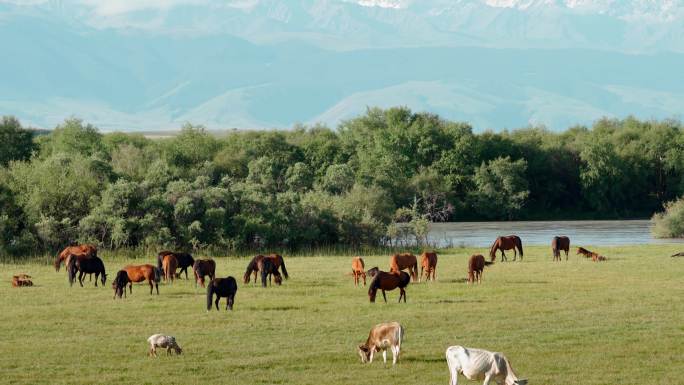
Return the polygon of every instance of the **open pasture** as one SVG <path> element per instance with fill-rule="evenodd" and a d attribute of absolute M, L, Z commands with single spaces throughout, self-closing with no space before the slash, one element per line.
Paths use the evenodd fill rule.
<path fill-rule="evenodd" d="M 123 265 L 144 260 L 124 260 L 103 253 L 108 276 L 106 288 L 96 287 L 86 279 L 84 288 L 69 286 L 64 268 L 57 274 L 52 266 L 35 263 L 0 265 L 2 309 L 0 316 L 0 383 L 61 384 L 111 383 L 124 384 L 209 384 L 447 384 L 449 375 L 444 355 L 446 347 L 454 344 L 504 352 L 521 378 L 528 378 L 530 384 L 681 384 L 684 358 L 684 258 L 668 257 L 679 250 L 676 244 L 627 247 L 587 247 L 610 258 L 607 262 L 595 263 L 575 255 L 573 246 L 569 262 L 553 262 L 550 247 L 526 247 L 524 262 L 499 263 L 485 268 L 482 285 L 466 285 L 467 259 L 474 252 L 486 254 L 486 249 L 455 249 L 439 253 L 436 282 L 410 284 L 407 288 L 408 303 L 397 304 L 398 290 L 387 292 L 387 305 L 379 292 L 375 305 L 368 302 L 367 287 L 354 288 L 350 257 L 284 257 L 291 277 L 280 287 L 262 288 L 253 283 L 242 285 L 242 275 L 249 258 L 217 258 L 217 277 L 234 276 L 239 285 L 234 310 L 206 311 L 206 291 L 183 279 L 160 285 L 160 295 L 150 295 L 148 284 L 136 284 L 126 300 L 112 300 L 111 280 Z M 374 324 L 398 320 L 405 328 L 405 337 L 397 367 L 383 366 L 381 357 L 369 365 L 362 365 L 355 349 Z M 149 358 L 147 338 L 157 332 L 175 336 L 184 353 L 180 356 Z M 22 271 L 33 276 L 35 287 L 11 288 L 11 276 Z M 367 269 L 377 265 L 387 271 L 389 256 L 364 256 Z M 478 384 L 460 377 L 459 384 Z M 143 261 L 154 264 L 153 254 Z"/>

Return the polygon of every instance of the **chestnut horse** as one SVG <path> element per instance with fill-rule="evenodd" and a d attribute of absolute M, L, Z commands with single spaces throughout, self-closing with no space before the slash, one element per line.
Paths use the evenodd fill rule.
<path fill-rule="evenodd" d="M 436 277 L 437 253 L 433 251 L 431 252 L 423 252 L 421 255 L 421 270 L 420 272 L 419 283 L 423 276 L 424 270 L 426 274 L 426 280 L 429 281 L 430 279 L 430 275 L 432 275 L 432 280 L 435 281 Z"/>
<path fill-rule="evenodd" d="M 216 263 L 211 259 L 199 259 L 194 262 L 193 269 L 195 277 L 195 286 L 197 286 L 197 282 L 199 281 L 202 287 L 205 287 L 205 276 L 209 276 L 209 280 L 213 280 L 215 277 Z"/>
<path fill-rule="evenodd" d="M 233 310 L 234 298 L 238 288 L 235 278 L 231 276 L 225 278 L 216 278 L 210 281 L 207 286 L 207 311 L 211 310 L 212 304 L 213 296 L 216 295 L 215 305 L 217 310 L 219 310 L 219 303 L 221 298 L 223 297 L 227 298 L 226 310 Z"/>
<path fill-rule="evenodd" d="M 28 275 L 24 273 L 19 273 L 21 274 L 15 275 L 13 277 L 12 282 L 12 286 L 14 287 L 33 286 L 33 282 L 30 280 L 31 276 Z"/>
<path fill-rule="evenodd" d="M 468 264 L 468 282 L 473 284 L 476 280 L 479 283 L 481 283 L 483 272 L 485 266 L 491 265 L 495 262 L 486 261 L 483 255 L 479 254 L 475 254 L 470 257 Z"/>
<path fill-rule="evenodd" d="M 112 284 L 112 288 L 114 289 L 114 295 L 113 300 L 118 296 L 119 298 L 126 297 L 126 293 L 125 288 L 130 282 L 127 272 L 123 270 L 118 271 Z"/>
<path fill-rule="evenodd" d="M 71 255 L 88 258 L 92 256 L 97 256 L 97 247 L 93 245 L 87 244 L 81 244 L 83 245 L 71 246 L 67 247 L 58 254 L 54 262 L 54 266 L 56 271 L 60 271 L 61 263 L 66 261 L 67 257 Z"/>
<path fill-rule="evenodd" d="M 397 274 L 404 269 L 408 269 L 413 282 L 414 282 L 418 279 L 417 276 L 418 269 L 417 268 L 417 260 L 416 256 L 410 253 L 402 253 L 393 255 L 390 259 L 390 273 L 394 273 Z"/>
<path fill-rule="evenodd" d="M 406 303 L 406 296 L 405 287 L 411 282 L 411 277 L 405 272 L 401 271 L 398 273 L 391 273 L 380 271 L 379 270 L 374 279 L 371 281 L 368 293 L 371 304 L 375 302 L 377 291 L 378 289 L 382 290 L 383 297 L 386 303 L 387 302 L 385 290 L 391 291 L 399 287 L 400 292 L 399 303 L 403 297 Z"/>
<path fill-rule="evenodd" d="M 578 247 L 577 253 L 578 255 L 580 254 L 587 258 L 591 258 L 594 262 L 602 261 L 606 261 L 608 259 L 607 258 L 598 254 L 599 253 L 592 252 L 582 247 Z"/>
<path fill-rule="evenodd" d="M 162 272 L 157 268 L 150 264 L 144 264 L 142 265 L 131 265 L 125 266 L 122 270 L 126 271 L 129 281 L 129 293 L 132 293 L 132 282 L 142 282 L 146 280 L 148 281 L 150 288 L 150 294 L 153 294 L 153 287 L 159 296 L 158 284 L 161 279 Z"/>
<path fill-rule="evenodd" d="M 176 270 L 178 265 L 178 261 L 174 253 L 163 255 L 162 264 L 163 277 L 165 281 L 169 281 L 173 283 L 175 276 Z"/>
<path fill-rule="evenodd" d="M 272 263 L 275 264 L 276 269 L 280 268 L 283 276 L 288 280 L 289 276 L 285 266 L 284 260 L 282 256 L 277 254 L 270 254 L 269 256 L 259 255 L 255 256 L 248 264 L 245 272 L 243 276 L 243 281 L 245 284 L 249 283 L 251 279 L 251 275 L 255 276 L 254 277 L 254 282 L 257 283 L 257 275 L 259 271 L 258 264 L 262 259 L 267 258 L 271 259 Z"/>
<path fill-rule="evenodd" d="M 187 253 L 175 252 L 165 250 L 158 253 L 157 258 L 157 265 L 159 269 L 163 269 L 162 262 L 165 255 L 171 254 L 175 256 L 177 260 L 177 267 L 181 270 L 176 274 L 176 278 L 180 278 L 181 274 L 185 273 L 186 279 L 188 279 L 187 269 L 193 266 L 195 261 L 191 254 Z"/>
<path fill-rule="evenodd" d="M 499 250 L 501 251 L 501 261 L 507 261 L 504 250 L 508 250 L 513 249 L 514 253 L 514 257 L 513 261 L 515 261 L 517 257 L 516 248 L 520 252 L 521 262 L 523 258 L 523 251 L 521 239 L 515 235 L 510 235 L 508 236 L 501 236 L 496 239 L 492 245 L 490 251 L 490 257 L 492 262 L 494 262 L 496 258 L 496 251 Z"/>
<path fill-rule="evenodd" d="M 357 287 L 362 276 L 364 286 L 366 286 L 366 273 L 364 269 L 365 267 L 364 261 L 361 257 L 357 256 L 352 259 L 352 272 L 354 279 L 354 283 Z"/>
<path fill-rule="evenodd" d="M 566 261 L 568 260 L 568 256 L 570 245 L 570 241 L 569 237 L 565 236 L 554 236 L 551 243 L 553 255 L 553 260 L 556 261 L 556 260 L 560 261 L 562 260 L 561 256 L 560 251 L 565 251 L 566 257 Z"/>

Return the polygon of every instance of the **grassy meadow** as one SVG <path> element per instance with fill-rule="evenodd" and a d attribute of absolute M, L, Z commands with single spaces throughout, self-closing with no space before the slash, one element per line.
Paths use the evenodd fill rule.
<path fill-rule="evenodd" d="M 455 344 L 505 352 L 520 378 L 528 378 L 531 385 L 552 384 L 680 384 L 684 363 L 684 260 L 668 256 L 681 249 L 675 244 L 628 247 L 589 247 L 609 258 L 608 262 L 594 263 L 571 254 L 569 262 L 552 262 L 549 247 L 527 247 L 524 262 L 497 263 L 486 269 L 481 286 L 464 284 L 467 256 L 484 249 L 454 249 L 440 253 L 436 282 L 411 284 L 407 287 L 408 303 L 396 304 L 399 291 L 387 292 L 389 303 L 369 303 L 366 288 L 355 288 L 349 272 L 351 257 L 284 257 L 291 277 L 280 287 L 263 288 L 240 283 L 247 258 L 216 258 L 218 276 L 234 275 L 240 282 L 234 311 L 216 311 L 206 312 L 205 291 L 186 280 L 160 285 L 160 295 L 149 295 L 148 285 L 136 285 L 126 300 L 113 300 L 110 283 L 118 269 L 128 263 L 152 263 L 153 257 L 135 260 L 104 256 L 110 280 L 104 288 L 69 286 L 64 268 L 58 274 L 50 264 L 0 264 L 0 295 L 3 307 L 0 318 L 0 384 L 85 384 L 100 383 L 133 384 L 379 384 L 448 384 L 448 372 L 444 356 L 445 348 Z M 383 365 L 381 357 L 370 365 L 361 364 L 355 349 L 375 323 L 398 320 L 406 329 L 398 366 Z M 148 358 L 147 337 L 155 333 L 173 334 L 185 351 L 182 356 Z M 11 288 L 11 275 L 21 272 L 33 275 L 34 288 Z M 386 270 L 389 256 L 364 256 L 367 268 L 377 265 Z M 476 384 L 461 377 L 459 382 Z"/>

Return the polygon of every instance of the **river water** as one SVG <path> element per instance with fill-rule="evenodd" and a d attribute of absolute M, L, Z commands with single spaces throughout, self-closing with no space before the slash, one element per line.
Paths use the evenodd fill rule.
<path fill-rule="evenodd" d="M 615 245 L 638 244 L 675 243 L 684 243 L 684 239 L 658 239 L 651 237 L 651 222 L 647 220 L 602 220 L 600 221 L 522 221 L 500 222 L 463 222 L 437 223 L 432 225 L 429 235 L 430 243 L 435 243 L 440 247 L 452 246 L 489 247 L 498 236 L 503 235 L 515 234 L 521 237 L 524 245 L 549 245 L 553 236 L 562 235 L 570 237 L 571 245 Z"/>

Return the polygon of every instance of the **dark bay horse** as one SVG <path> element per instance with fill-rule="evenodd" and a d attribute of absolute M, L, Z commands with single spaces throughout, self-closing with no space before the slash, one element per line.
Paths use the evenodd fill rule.
<path fill-rule="evenodd" d="M 155 287 L 158 295 L 159 295 L 158 284 L 161 279 L 162 271 L 150 264 L 144 264 L 142 265 L 131 265 L 125 266 L 122 270 L 126 271 L 129 279 L 129 292 L 132 293 L 132 283 L 137 282 L 142 282 L 146 280 L 148 281 L 150 288 L 150 294 L 152 294 Z"/>
<path fill-rule="evenodd" d="M 554 236 L 551 243 L 553 255 L 553 261 L 562 261 L 560 251 L 564 251 L 566 255 L 566 261 L 568 260 L 568 256 L 570 245 L 570 241 L 569 237 L 565 236 Z"/>
<path fill-rule="evenodd" d="M 255 284 L 257 281 L 257 277 L 259 270 L 259 263 L 265 258 L 270 259 L 272 264 L 274 264 L 276 269 L 280 268 L 283 276 L 288 280 L 289 276 L 285 266 L 284 260 L 281 255 L 275 254 L 271 254 L 268 256 L 260 255 L 256 255 L 248 264 L 245 272 L 243 276 L 243 283 L 248 284 L 251 279 L 251 275 L 253 275 Z"/>
<path fill-rule="evenodd" d="M 476 280 L 480 284 L 483 273 L 484 267 L 492 264 L 495 262 L 485 261 L 485 257 L 480 254 L 475 254 L 470 257 L 468 264 L 468 282 L 473 284 Z"/>
<path fill-rule="evenodd" d="M 91 256 L 93 257 L 79 259 L 75 256 L 76 264 L 76 268 L 79 272 L 78 281 L 82 288 L 83 286 L 83 279 L 85 274 L 95 274 L 95 286 L 98 287 L 97 281 L 99 277 L 104 288 L 107 277 L 104 264 L 100 258 L 96 256 Z"/>
<path fill-rule="evenodd" d="M 403 297 L 406 303 L 406 296 L 405 287 L 410 283 L 411 279 L 410 275 L 402 271 L 398 274 L 379 271 L 370 283 L 370 287 L 368 293 L 371 304 L 374 303 L 376 298 L 377 291 L 379 288 L 382 292 L 385 302 L 387 302 L 385 291 L 389 290 L 390 291 L 399 288 L 400 292 L 399 303 Z"/>
<path fill-rule="evenodd" d="M 404 269 L 408 269 L 411 277 L 414 282 L 418 279 L 417 275 L 418 271 L 417 264 L 417 260 L 416 256 L 410 253 L 402 253 L 393 255 L 390 259 L 390 273 L 394 273 L 397 274 Z"/>
<path fill-rule="evenodd" d="M 112 284 L 112 288 L 114 289 L 114 300 L 118 296 L 119 298 L 126 297 L 126 287 L 130 282 L 128 277 L 128 273 L 124 270 L 118 271 Z"/>
<path fill-rule="evenodd" d="M 187 280 L 188 276 L 187 269 L 194 266 L 195 261 L 191 254 L 188 253 L 176 252 L 166 250 L 158 253 L 157 258 L 157 266 L 159 269 L 163 269 L 162 265 L 164 256 L 171 254 L 175 256 L 177 261 L 177 267 L 180 269 L 176 276 L 179 279 L 184 272 Z"/>
<path fill-rule="evenodd" d="M 433 252 L 423 252 L 421 256 L 421 267 L 419 281 L 419 283 L 423 276 L 424 270 L 426 275 L 426 280 L 429 281 L 432 274 L 432 280 L 435 281 L 436 279 L 436 267 L 438 258 L 436 252 L 432 251 Z"/>
<path fill-rule="evenodd" d="M 492 262 L 495 261 L 496 255 L 496 251 L 499 250 L 501 251 L 501 261 L 507 261 L 504 250 L 508 250 L 513 249 L 514 253 L 514 257 L 513 261 L 515 261 L 517 257 L 516 249 L 520 252 L 521 262 L 523 258 L 523 251 L 521 239 L 515 235 L 510 235 L 508 236 L 501 236 L 496 239 L 492 245 L 490 251 L 490 257 Z"/>
<path fill-rule="evenodd" d="M 233 310 L 234 298 L 238 288 L 235 278 L 231 276 L 224 278 L 216 278 L 211 280 L 207 286 L 207 311 L 211 310 L 212 305 L 213 295 L 216 295 L 215 305 L 217 310 L 219 310 L 219 306 L 220 298 L 224 297 L 227 298 L 227 303 L 226 310 Z"/>
<path fill-rule="evenodd" d="M 266 283 L 268 278 L 268 283 L 271 284 L 271 276 L 275 276 L 274 277 L 275 282 L 278 286 L 282 284 L 282 277 L 278 270 L 278 268 L 274 258 L 269 257 L 265 257 L 257 262 L 257 268 L 261 275 L 262 287 L 266 287 L 268 285 Z"/>
<path fill-rule="evenodd" d="M 71 286 L 78 279 L 81 286 L 83 286 L 82 279 L 85 273 L 81 273 L 77 278 L 77 274 L 80 270 L 80 262 L 93 258 L 89 255 L 81 254 L 77 255 L 69 254 L 65 259 L 65 265 L 67 272 L 69 282 Z M 101 267 L 104 269 L 104 266 Z"/>
<path fill-rule="evenodd" d="M 209 280 L 213 280 L 215 277 L 216 264 L 214 260 L 210 259 L 199 259 L 194 262 L 193 269 L 195 277 L 195 286 L 197 286 L 198 280 L 203 288 L 205 285 L 205 276 L 209 276 Z"/>
<path fill-rule="evenodd" d="M 61 263 L 66 261 L 69 255 L 73 255 L 78 256 L 84 258 L 88 258 L 92 256 L 97 256 L 97 247 L 93 245 L 87 244 L 80 245 L 74 246 L 69 246 L 64 249 L 59 253 L 55 259 L 54 263 L 55 271 L 60 271 Z"/>

